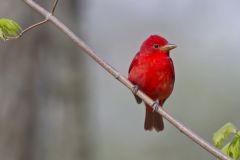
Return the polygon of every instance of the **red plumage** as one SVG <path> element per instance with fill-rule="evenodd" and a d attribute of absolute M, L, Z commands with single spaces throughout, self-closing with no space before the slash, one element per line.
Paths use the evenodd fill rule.
<path fill-rule="evenodd" d="M 146 93 L 150 97 L 154 100 L 158 100 L 161 107 L 165 101 L 170 95 L 172 92 L 174 85 L 175 78 L 173 62 L 169 55 L 169 50 L 176 48 L 176 46 L 168 43 L 166 39 L 157 35 L 152 35 L 145 40 L 141 46 L 140 51 L 136 55 L 133 60 L 129 68 L 129 73 L 128 78 L 131 82 L 139 87 L 139 89 Z M 153 111 L 151 107 L 145 104 L 146 106 L 146 111 L 145 124 L 144 126 L 145 130 L 150 130 L 155 129 L 156 131 L 160 131 L 164 129 L 163 121 L 162 116 L 157 113 Z"/>

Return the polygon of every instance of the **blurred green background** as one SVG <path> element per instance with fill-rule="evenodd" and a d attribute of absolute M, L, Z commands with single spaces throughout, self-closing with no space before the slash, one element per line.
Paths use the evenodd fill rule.
<path fill-rule="evenodd" d="M 46 24 L 27 33 L 16 41 L 0 42 L 0 159 L 7 160 L 107 160 L 114 159 L 118 160 L 127 159 L 147 160 L 163 159 L 167 160 L 184 159 L 216 159 L 187 138 L 165 120 L 165 131 L 158 133 L 144 131 L 143 126 L 145 111 L 142 105 L 137 105 L 131 93 L 86 55 L 62 33 L 50 24 Z M 143 41 L 151 34 L 158 34 L 164 36 L 172 43 L 177 44 L 178 48 L 172 51 L 171 56 L 175 64 L 176 78 L 175 88 L 172 95 L 166 102 L 164 108 L 181 122 L 210 142 L 213 133 L 225 123 L 232 122 L 239 128 L 240 124 L 239 114 L 240 76 L 240 47 L 239 43 L 240 35 L 240 1 L 235 0 L 195 1 L 190 0 L 174 1 L 152 0 L 147 1 L 127 0 L 118 1 L 104 0 L 74 0 L 60 1 L 55 15 L 91 46 L 100 56 L 126 76 L 129 64 Z M 22 1 L 8 0 L 0 0 L 0 17 L 11 18 L 19 22 L 24 28 L 43 18 Z M 36 1 L 48 9 L 51 9 L 51 1 Z"/>

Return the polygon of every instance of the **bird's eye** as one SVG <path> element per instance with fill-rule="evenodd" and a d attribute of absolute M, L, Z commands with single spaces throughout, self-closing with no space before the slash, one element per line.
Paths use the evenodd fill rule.
<path fill-rule="evenodd" d="M 158 49 L 160 47 L 159 44 L 155 44 L 152 46 L 156 49 Z"/>

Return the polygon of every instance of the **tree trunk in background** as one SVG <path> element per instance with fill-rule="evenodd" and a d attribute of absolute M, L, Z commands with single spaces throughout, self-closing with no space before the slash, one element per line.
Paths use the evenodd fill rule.
<path fill-rule="evenodd" d="M 89 133 L 89 126 L 90 118 L 88 108 L 88 95 L 86 86 L 87 82 L 87 73 L 85 69 L 84 59 L 78 48 L 66 37 L 49 23 L 44 25 L 25 34 L 22 38 L 15 41 L 0 43 L 0 159 L 5 160 L 84 160 L 93 159 L 92 154 L 92 133 Z M 9 0 L 11 1 L 0 0 L 0 13 L 1 17 L 12 18 L 18 21 L 23 26 L 27 26 L 41 19 L 41 17 L 21 1 Z M 66 1 L 60 1 L 56 14 L 74 31 L 78 30 L 77 21 L 77 5 L 75 0 L 70 0 Z M 39 3 L 49 3 L 43 7 L 51 8 L 50 1 L 43 2 L 38 0 Z"/>

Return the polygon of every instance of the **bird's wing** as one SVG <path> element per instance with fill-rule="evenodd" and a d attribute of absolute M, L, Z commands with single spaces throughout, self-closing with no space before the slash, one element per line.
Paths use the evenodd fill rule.
<path fill-rule="evenodd" d="M 135 66 L 138 62 L 139 51 L 135 56 L 131 63 L 128 71 L 129 74 L 133 66 Z M 136 100 L 139 105 L 142 101 L 142 99 L 138 97 L 138 96 L 134 94 Z"/>
<path fill-rule="evenodd" d="M 140 52 L 138 52 L 135 56 L 131 63 L 130 67 L 129 68 L 128 72 L 129 74 L 131 70 L 134 65 L 138 63 L 138 57 Z"/>

